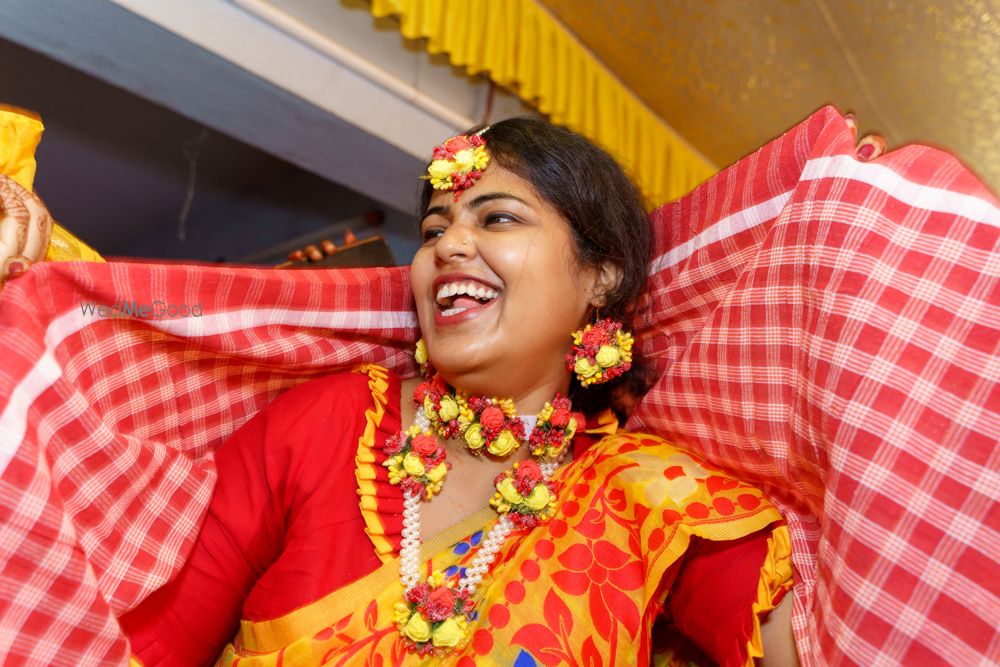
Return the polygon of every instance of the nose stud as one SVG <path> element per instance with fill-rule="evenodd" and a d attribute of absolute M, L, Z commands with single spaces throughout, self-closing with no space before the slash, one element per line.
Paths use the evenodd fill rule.
<path fill-rule="evenodd" d="M 468 245 L 468 239 L 464 239 L 461 241 L 461 245 L 466 246 L 464 245 Z"/>

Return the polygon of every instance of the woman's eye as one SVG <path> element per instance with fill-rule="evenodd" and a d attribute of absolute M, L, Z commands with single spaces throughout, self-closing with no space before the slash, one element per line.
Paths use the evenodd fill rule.
<path fill-rule="evenodd" d="M 496 212 L 498 213 L 491 213 L 486 216 L 484 220 L 484 225 L 488 226 L 494 224 L 513 223 L 519 221 L 515 217 L 509 214 Z"/>
<path fill-rule="evenodd" d="M 443 228 L 437 227 L 428 227 L 422 231 L 422 241 L 425 243 L 440 237 L 444 232 Z"/>

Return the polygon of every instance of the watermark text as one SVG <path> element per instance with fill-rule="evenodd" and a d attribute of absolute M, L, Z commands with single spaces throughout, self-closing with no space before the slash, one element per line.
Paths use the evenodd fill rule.
<path fill-rule="evenodd" d="M 93 302 L 80 302 L 81 313 L 85 316 L 104 318 L 166 319 L 193 317 L 201 317 L 203 313 L 202 304 L 179 304 L 160 301 L 154 301 L 150 303 L 143 303 L 136 301 L 123 301 L 118 303 L 108 304 L 100 304 Z"/>

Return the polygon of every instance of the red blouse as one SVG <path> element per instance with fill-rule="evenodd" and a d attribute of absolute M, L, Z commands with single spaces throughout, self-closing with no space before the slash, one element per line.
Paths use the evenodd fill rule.
<path fill-rule="evenodd" d="M 343 373 L 307 382 L 281 395 L 218 448 L 215 457 L 220 476 L 196 544 L 178 576 L 120 619 L 135 654 L 147 665 L 193 665 L 214 663 L 225 644 L 234 637 L 240 620 L 265 620 L 281 616 L 377 569 L 382 564 L 366 533 L 354 474 L 359 435 L 364 431 L 373 400 L 366 373 Z M 400 383 L 393 377 L 387 392 L 387 404 L 375 440 L 379 442 L 400 429 Z M 383 521 L 401 531 L 402 496 L 398 492 L 397 513 L 384 506 Z"/>

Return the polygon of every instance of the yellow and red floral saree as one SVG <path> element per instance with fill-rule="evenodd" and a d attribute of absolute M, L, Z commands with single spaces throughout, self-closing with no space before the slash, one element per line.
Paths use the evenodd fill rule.
<path fill-rule="evenodd" d="M 712 542 L 731 541 L 766 530 L 768 552 L 759 564 L 756 597 L 747 613 L 754 625 L 740 658 L 746 664 L 761 653 L 757 615 L 769 611 L 791 583 L 790 543 L 780 515 L 758 490 L 713 469 L 658 437 L 620 433 L 606 436 L 554 475 L 559 502 L 556 517 L 539 527 L 511 534 L 479 590 L 476 617 L 462 642 L 442 662 L 460 665 L 648 664 L 653 654 L 653 625 L 662 612 L 675 577 L 694 538 Z M 218 664 L 247 667 L 270 665 L 412 664 L 437 663 L 439 659 L 407 653 L 394 621 L 393 606 L 402 598 L 398 560 L 389 557 L 378 570 L 282 617 L 260 622 L 243 621 L 235 642 L 227 647 Z M 453 577 L 470 561 L 497 514 L 488 508 L 424 543 L 427 575 L 434 569 Z M 375 407 L 358 448 L 359 480 L 373 479 L 376 464 L 374 433 L 384 405 L 384 370 L 368 367 Z M 373 505 L 361 505 L 372 517 Z"/>

